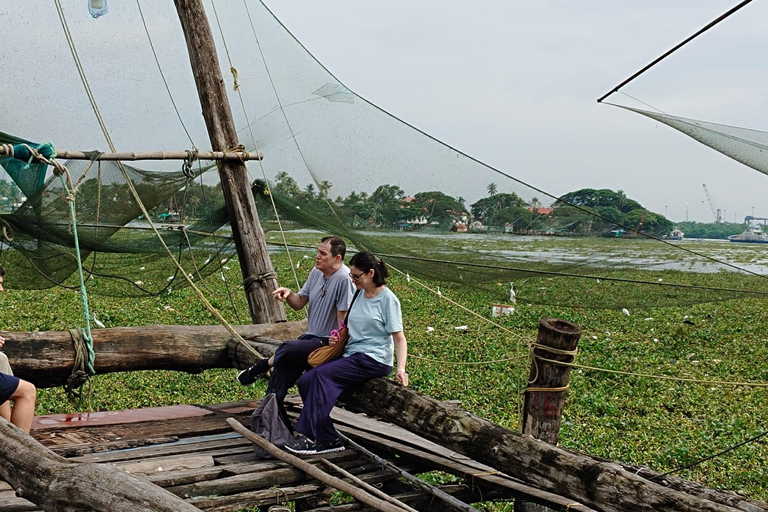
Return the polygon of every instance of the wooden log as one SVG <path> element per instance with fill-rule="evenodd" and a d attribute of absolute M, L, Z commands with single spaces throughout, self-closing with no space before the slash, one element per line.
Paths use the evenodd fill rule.
<path fill-rule="evenodd" d="M 456 408 L 446 408 L 444 404 L 381 377 L 342 394 L 342 399 L 348 407 L 381 417 L 426 438 L 539 488 L 567 497 L 595 509 L 608 512 L 736 512 L 737 509 L 655 484 L 624 470 L 616 464 L 601 462 L 587 456 L 574 453 L 524 435 L 503 428 L 488 421 Z"/>
<path fill-rule="evenodd" d="M 0 420 L 0 469 L 0 476 L 14 487 L 17 495 L 30 501 L 46 511 L 84 510 L 123 512 L 198 512 L 196 508 L 166 490 L 138 479 L 111 466 L 73 462 L 55 454 L 8 422 Z"/>
<path fill-rule="evenodd" d="M 277 289 L 277 279 L 269 256 L 248 178 L 247 168 L 242 161 L 220 161 L 218 165 L 221 186 L 225 199 L 242 273 L 252 321 L 257 324 L 286 321 L 284 306 L 272 298 L 271 293 Z M 238 138 L 219 65 L 219 61 L 207 17 L 201 0 L 174 0 L 184 34 L 201 105 L 213 151 L 232 151 L 240 145 Z"/>
<path fill-rule="evenodd" d="M 161 369 L 198 373 L 211 368 L 232 368 L 233 364 L 230 358 L 228 344 L 235 341 L 230 333 L 222 326 L 158 326 L 97 329 L 92 331 L 95 355 L 95 370 L 97 374 L 125 371 L 154 370 Z M 7 340 L 3 348 L 16 375 L 42 388 L 64 385 L 72 372 L 72 368 L 75 363 L 75 352 L 69 331 L 11 332 L 2 331 L 0 335 Z M 282 322 L 274 324 L 235 326 L 237 332 L 248 339 L 254 347 L 267 357 L 271 355 L 280 342 L 276 338 L 285 340 L 294 339 L 306 330 L 305 322 Z M 241 347 L 242 353 L 254 358 L 252 353 Z"/>
<path fill-rule="evenodd" d="M 734 492 L 725 490 L 719 490 L 708 488 L 698 483 L 689 481 L 670 475 L 664 475 L 644 467 L 625 464 L 619 464 L 624 469 L 643 478 L 650 480 L 660 485 L 691 494 L 697 495 L 716 502 L 721 503 L 745 512 L 768 512 L 768 503 L 753 500 L 740 495 Z"/>
<path fill-rule="evenodd" d="M 522 425 L 522 432 L 553 445 L 557 445 L 571 367 L 550 363 L 549 360 L 568 362 L 574 362 L 578 340 L 581 334 L 581 327 L 565 320 L 545 318 L 540 321 L 537 339 L 532 355 L 531 369 L 525 396 Z M 546 512 L 553 509 L 536 503 L 515 499 L 514 512 Z"/>

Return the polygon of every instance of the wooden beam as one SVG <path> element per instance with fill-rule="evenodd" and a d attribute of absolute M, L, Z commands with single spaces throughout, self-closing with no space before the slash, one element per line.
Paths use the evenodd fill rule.
<path fill-rule="evenodd" d="M 105 161 L 128 161 L 151 160 L 186 160 L 191 156 L 185 151 L 164 151 L 107 153 L 78 151 L 74 150 L 56 150 L 56 158 L 60 160 L 82 160 Z M 237 151 L 198 151 L 195 155 L 195 160 L 217 161 L 224 160 L 243 161 L 263 159 L 263 155 L 257 152 Z M 0 145 L 0 157 L 9 155 L 8 145 Z"/>
<path fill-rule="evenodd" d="M 0 476 L 14 487 L 17 495 L 30 501 L 47 511 L 78 510 L 99 510 L 115 512 L 199 512 L 197 508 L 158 486 L 140 480 L 112 466 L 73 462 L 55 454 L 8 422 L 0 419 L 0 472 Z"/>
<path fill-rule="evenodd" d="M 251 316 L 254 323 L 269 323 L 287 320 L 282 303 L 272 298 L 271 293 L 277 289 L 277 280 L 268 253 L 249 181 L 246 167 L 243 162 L 227 160 L 218 163 L 221 186 L 225 199 L 242 273 Z M 185 37 L 191 64 L 212 149 L 216 151 L 235 151 L 239 144 L 209 23 L 201 0 L 174 0 Z"/>
<path fill-rule="evenodd" d="M 197 326 L 159 325 L 154 326 L 109 328 L 92 330 L 92 334 L 95 356 L 94 367 L 97 374 L 117 372 L 164 369 L 195 373 L 214 368 L 246 367 L 255 359 L 254 355 L 234 339 L 223 326 Z M 67 331 L 13 332 L 1 331 L 0 335 L 6 339 L 3 349 L 7 356 L 16 375 L 42 388 L 63 385 L 71 374 L 76 359 L 71 334 Z M 295 339 L 306 330 L 306 322 L 282 322 L 273 324 L 235 326 L 236 331 L 249 340 L 250 344 L 265 356 L 270 356 L 282 340 Z M 240 347 L 230 349 L 230 344 Z M 235 359 L 230 358 L 230 353 L 234 354 Z"/>
<path fill-rule="evenodd" d="M 457 408 L 448 408 L 442 403 L 381 377 L 342 394 L 342 399 L 349 408 L 382 417 L 402 427 L 538 488 L 564 496 L 604 512 L 738 512 L 735 508 L 655 484 L 624 470 L 616 464 L 598 461 L 588 456 L 575 453 L 506 429 Z"/>

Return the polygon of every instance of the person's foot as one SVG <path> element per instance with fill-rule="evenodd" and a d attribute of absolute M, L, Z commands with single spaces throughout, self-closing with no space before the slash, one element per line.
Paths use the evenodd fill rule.
<path fill-rule="evenodd" d="M 337 438 L 338 439 L 323 441 L 317 441 L 315 444 L 315 453 L 319 454 L 337 452 L 345 450 L 345 447 L 341 439 Z"/>
<path fill-rule="evenodd" d="M 252 385 L 256 380 L 264 375 L 269 371 L 270 367 L 267 359 L 262 359 L 252 366 L 242 371 L 237 375 L 237 379 L 241 385 Z"/>
<path fill-rule="evenodd" d="M 313 455 L 317 453 L 315 442 L 302 435 L 297 435 L 293 440 L 285 444 L 285 449 L 295 454 L 304 455 Z"/>

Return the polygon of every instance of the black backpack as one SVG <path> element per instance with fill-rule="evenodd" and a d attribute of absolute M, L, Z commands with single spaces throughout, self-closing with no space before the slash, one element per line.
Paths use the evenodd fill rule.
<path fill-rule="evenodd" d="M 282 449 L 285 444 L 293 440 L 293 431 L 282 401 L 273 393 L 268 393 L 261 401 L 251 416 L 251 431 Z M 254 450 L 257 458 L 264 459 L 272 458 L 273 456 L 258 446 L 254 444 Z"/>

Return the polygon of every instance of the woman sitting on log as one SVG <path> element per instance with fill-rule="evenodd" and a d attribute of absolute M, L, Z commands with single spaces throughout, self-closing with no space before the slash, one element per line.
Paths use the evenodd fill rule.
<path fill-rule="evenodd" d="M 349 337 L 343 356 L 323 364 L 304 374 L 297 383 L 303 402 L 303 407 L 295 429 L 299 435 L 284 447 L 295 454 L 308 455 L 341 451 L 344 447 L 329 415 L 340 394 L 346 389 L 358 384 L 387 375 L 391 372 L 396 353 L 397 365 L 396 378 L 403 386 L 408 386 L 408 375 L 405 370 L 407 354 L 407 343 L 404 335 L 400 303 L 396 296 L 386 285 L 387 269 L 384 263 L 368 252 L 359 252 L 350 259 L 350 277 L 360 292 L 349 311 L 348 322 Z M 331 345 L 338 342 L 338 337 L 333 336 L 328 340 Z"/>

